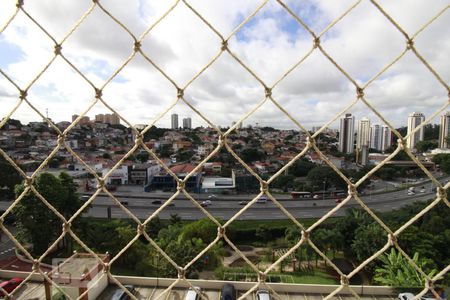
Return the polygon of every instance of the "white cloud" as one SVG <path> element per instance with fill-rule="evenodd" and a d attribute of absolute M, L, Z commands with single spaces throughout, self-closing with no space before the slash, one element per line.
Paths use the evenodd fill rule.
<path fill-rule="evenodd" d="M 363 84 L 399 54 L 406 46 L 405 39 L 369 1 L 363 1 L 360 5 L 333 28 L 322 39 L 323 47 L 348 73 Z M 270 86 L 278 79 L 312 47 L 312 38 L 277 2 L 271 2 L 229 42 L 230 49 Z M 173 12 L 150 32 L 142 44 L 142 50 L 180 86 L 186 84 L 221 48 L 221 40 L 196 15 L 180 2 Z M 313 54 L 274 89 L 273 96 L 306 127 L 323 124 L 354 99 L 356 90 L 343 75 L 316 49 Z M 396 126 L 404 125 L 408 111 L 422 111 L 428 116 L 448 100 L 444 88 L 412 53 L 408 54 L 366 89 L 367 99 Z M 186 89 L 186 98 L 212 121 L 220 125 L 228 125 L 242 116 L 264 97 L 264 89 L 251 75 L 227 54 L 223 53 L 221 57 Z M 98 87 L 132 54 L 133 39 L 97 7 L 74 34 L 63 45 L 63 53 Z M 133 123 L 149 123 L 176 98 L 176 88 L 148 62 L 138 55 L 104 90 L 104 99 Z M 71 114 L 83 111 L 94 97 L 94 90 L 59 57 L 30 90 L 30 99 L 43 113 L 48 106 L 50 115 L 55 121 L 68 120 Z M 21 13 L 0 37 L 5 42 L 0 44 L 0 57 L 5 50 L 2 45 L 15 45 L 21 50 L 13 57 L 9 54 L 2 57 L 3 70 L 22 87 L 29 83 L 52 57 L 53 43 Z M 59 41 L 89 7 L 89 2 L 43 0 L 25 2 L 25 9 Z M 448 11 L 414 40 L 416 47 L 448 84 L 450 77 L 448 54 L 450 50 L 450 15 Z M 128 1 L 125 8 L 122 0 L 102 0 L 102 5 L 128 27 L 137 38 L 172 5 L 175 1 Z M 200 12 L 225 37 L 259 5 L 260 1 L 210 1 L 190 0 L 190 4 Z M 446 5 L 446 1 L 379 1 L 410 35 L 416 31 Z M 354 1 L 308 0 L 300 5 L 298 1 L 287 1 L 288 5 L 317 33 L 348 8 Z M 293 127 L 292 122 L 278 112 L 273 105 L 266 105 L 251 121 L 260 116 L 259 124 L 279 127 Z M 5 79 L 0 79 L 0 114 L 0 118 L 8 113 L 17 94 Z M 194 125 L 206 125 L 187 105 L 179 104 L 172 111 L 194 118 Z M 0 27 L 14 10 L 2 2 L 0 6 Z M 20 109 L 13 117 L 29 121 L 36 118 Z M 374 115 L 361 104 L 353 110 L 358 115 Z M 98 104 L 88 115 L 92 116 L 107 109 Z M 167 116 L 160 126 L 169 126 Z"/>

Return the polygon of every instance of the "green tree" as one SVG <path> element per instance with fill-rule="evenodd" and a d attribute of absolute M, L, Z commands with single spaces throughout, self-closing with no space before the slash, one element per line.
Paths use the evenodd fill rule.
<path fill-rule="evenodd" d="M 261 161 L 265 159 L 266 155 L 261 151 L 260 151 L 255 148 L 248 148 L 241 151 L 240 156 L 244 162 L 249 163 L 257 161 Z"/>
<path fill-rule="evenodd" d="M 62 228 L 62 222 L 34 193 L 30 191 L 25 196 L 16 206 L 13 211 L 18 223 L 19 238 L 32 244 L 33 253 L 39 255 L 46 251 L 50 244 L 61 234 Z M 56 209 L 65 217 L 69 216 L 81 206 L 78 196 L 75 192 L 75 187 L 72 180 L 65 175 L 63 175 L 59 178 L 47 173 L 43 173 L 37 177 L 33 184 L 37 191 Z M 19 196 L 25 189 L 24 185 L 18 185 L 16 188 L 16 196 Z"/>
<path fill-rule="evenodd" d="M 375 271 L 374 281 L 381 284 L 396 287 L 423 287 L 424 283 L 424 279 L 418 272 L 401 254 L 401 253 L 392 248 L 390 253 L 382 255 L 379 259 L 383 265 L 376 268 Z M 419 254 L 416 252 L 412 258 L 412 259 L 423 271 L 426 263 L 419 259 Z M 432 269 L 427 275 L 432 278 L 437 271 Z"/>
<path fill-rule="evenodd" d="M 418 151 L 422 153 L 426 152 L 429 150 L 430 150 L 434 149 L 438 147 L 438 145 L 437 141 L 427 140 L 423 140 L 425 141 L 419 141 L 415 146 L 417 150 Z"/>
<path fill-rule="evenodd" d="M 313 163 L 306 159 L 301 159 L 297 161 L 289 168 L 289 172 L 293 175 L 297 177 L 302 177 L 307 176 L 308 172 L 312 170 L 312 169 L 316 167 L 316 164 Z"/>
<path fill-rule="evenodd" d="M 307 179 L 310 182 L 311 186 L 316 186 L 320 189 L 323 189 L 324 183 L 325 181 L 325 189 L 328 189 L 332 185 L 337 187 L 342 188 L 346 186 L 345 181 L 331 168 L 327 166 L 321 166 L 313 169 L 308 172 Z"/>
<path fill-rule="evenodd" d="M 22 178 L 15 168 L 7 161 L 0 154 L 0 189 L 1 191 L 0 196 L 0 200 L 12 200 L 14 196 L 14 187 L 22 181 Z"/>

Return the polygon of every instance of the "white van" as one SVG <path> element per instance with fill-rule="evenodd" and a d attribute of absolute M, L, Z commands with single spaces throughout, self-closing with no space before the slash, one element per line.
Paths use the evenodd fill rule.
<path fill-rule="evenodd" d="M 185 300 L 199 300 L 200 298 L 201 288 L 196 286 L 195 285 L 194 290 L 191 286 L 187 292 L 185 298 Z"/>
<path fill-rule="evenodd" d="M 258 290 L 256 293 L 256 299 L 259 300 L 271 300 L 271 298 L 270 293 L 266 290 Z"/>

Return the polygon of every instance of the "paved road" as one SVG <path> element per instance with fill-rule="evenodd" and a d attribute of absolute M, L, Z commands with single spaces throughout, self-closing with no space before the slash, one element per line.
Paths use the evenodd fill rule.
<path fill-rule="evenodd" d="M 423 201 L 431 199 L 435 197 L 435 192 L 418 193 L 412 196 L 407 195 L 405 190 L 385 194 L 375 195 L 371 195 L 363 197 L 364 202 L 372 209 L 379 211 L 389 211 L 417 201 Z M 317 200 L 294 200 L 280 199 L 280 203 L 296 218 L 315 218 L 320 217 L 337 205 L 333 199 Z M 172 207 L 166 206 L 159 214 L 159 218 L 169 218 L 171 214 L 177 213 L 182 219 L 197 219 L 205 217 L 205 214 L 189 200 L 180 198 L 172 201 L 176 205 Z M 280 219 L 287 218 L 277 206 L 269 200 L 267 203 L 254 203 L 239 219 Z M 213 200 L 211 205 L 206 208 L 213 216 L 227 220 L 245 206 L 238 203 L 244 199 L 240 198 L 227 200 L 219 199 Z M 94 202 L 93 207 L 84 215 L 87 216 L 103 218 L 107 217 L 107 208 L 111 206 L 111 213 L 113 218 L 126 218 L 129 216 L 109 198 L 106 196 L 100 196 Z M 121 197 L 119 200 L 124 203 L 129 210 L 139 218 L 146 218 L 162 205 L 150 203 L 155 199 L 145 199 Z M 360 207 L 358 203 L 353 199 L 338 211 L 336 215 L 345 215 L 345 208 L 352 207 Z M 251 200 L 251 196 L 247 196 L 246 200 Z M 161 199 L 163 204 L 166 200 Z"/>
<path fill-rule="evenodd" d="M 435 198 L 435 192 L 431 191 L 428 183 L 426 193 L 417 192 L 414 196 L 407 195 L 406 189 L 382 194 L 367 195 L 361 198 L 372 209 L 383 212 L 392 210 L 417 201 L 423 201 Z M 170 193 L 135 193 L 128 191 L 131 195 L 126 197 L 127 187 L 123 187 L 117 194 L 117 198 L 134 214 L 141 219 L 145 219 L 162 205 L 151 203 L 155 200 L 159 200 L 163 203 L 170 197 Z M 275 196 L 285 208 L 296 218 L 319 218 L 336 206 L 334 199 L 298 200 L 292 200 L 289 195 Z M 226 220 L 232 217 L 245 206 L 238 203 L 244 201 L 249 201 L 257 195 L 231 195 L 227 196 L 220 196 L 212 201 L 212 205 L 206 208 L 213 216 Z M 174 206 L 164 208 L 159 214 L 160 219 L 170 218 L 170 214 L 178 214 L 182 219 L 193 220 L 206 217 L 204 213 L 183 195 L 173 200 Z M 116 218 L 128 218 L 128 214 L 119 207 L 105 194 L 100 194 L 94 201 L 91 208 L 83 215 L 92 217 L 107 218 L 107 209 L 111 206 L 111 217 Z M 269 200 L 266 204 L 255 203 L 239 218 L 248 220 L 263 219 L 283 219 L 288 217 Z M 345 215 L 345 209 L 351 207 L 360 207 L 358 203 L 352 199 L 340 210 L 335 215 Z M 10 202 L 0 202 L 0 209 L 4 210 L 9 206 Z M 8 248 L 2 249 L 0 245 L 0 254 Z M 197 198 L 195 193 L 192 197 Z"/>

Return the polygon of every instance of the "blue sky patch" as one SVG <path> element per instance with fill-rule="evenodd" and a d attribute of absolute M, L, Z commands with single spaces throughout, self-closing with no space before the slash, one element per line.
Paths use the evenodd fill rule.
<path fill-rule="evenodd" d="M 13 44 L 7 42 L 4 38 L 0 36 L 0 68 L 5 69 L 7 68 L 9 64 L 14 63 L 21 61 L 23 56 L 24 56 L 24 52 L 17 46 Z"/>

